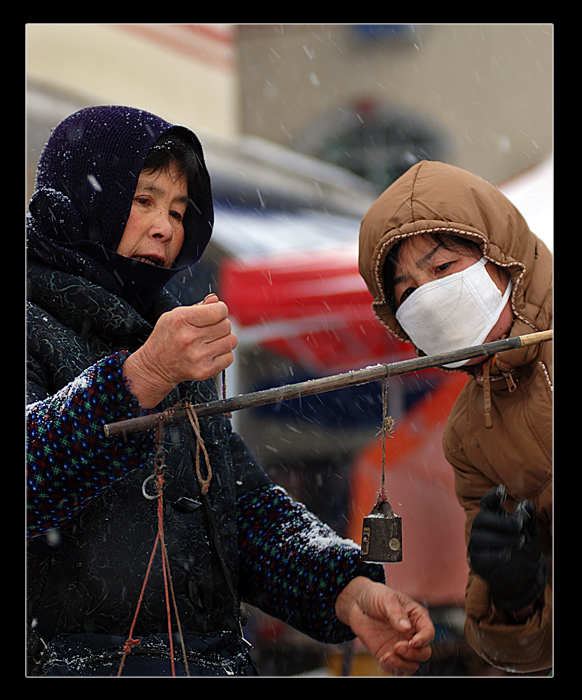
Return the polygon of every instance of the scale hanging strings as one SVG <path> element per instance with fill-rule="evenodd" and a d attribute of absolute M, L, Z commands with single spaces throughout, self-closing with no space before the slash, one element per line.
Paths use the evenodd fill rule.
<path fill-rule="evenodd" d="M 388 500 L 386 489 L 386 437 L 393 430 L 394 420 L 388 413 L 388 380 L 386 376 L 382 384 L 382 425 L 381 429 L 382 445 L 382 474 L 381 487 L 377 494 L 371 514 L 363 519 L 362 535 L 361 558 L 363 562 L 381 564 L 402 561 L 402 538 L 401 517 L 395 514 Z"/>
<path fill-rule="evenodd" d="M 203 496 L 207 493 L 212 477 L 212 470 L 209 457 L 200 430 L 199 420 L 196 412 L 190 403 L 187 401 L 182 404 L 186 411 L 190 424 L 195 436 L 195 467 L 198 480 L 201 486 Z M 226 373 L 224 370 L 221 377 L 222 383 L 222 398 L 226 400 Z M 200 456 L 201 452 L 203 456 L 206 468 L 206 477 L 202 476 Z M 226 417 L 231 418 L 233 414 L 225 413 Z"/>
<path fill-rule="evenodd" d="M 202 495 L 206 495 L 212 478 L 212 471 L 208 454 L 203 440 L 201 434 L 198 416 L 190 403 L 186 401 L 185 406 L 189 421 L 195 436 L 195 467 L 197 478 L 200 484 Z M 202 476 L 200 456 L 200 452 L 203 455 L 206 467 L 206 477 Z"/>
<path fill-rule="evenodd" d="M 222 399 L 226 401 L 227 395 L 226 374 L 226 370 L 223 370 L 221 374 L 222 394 Z M 230 412 L 226 412 L 225 415 L 228 418 L 232 418 L 232 413 Z"/>
<path fill-rule="evenodd" d="M 159 544 L 161 552 L 169 643 L 172 676 L 175 676 L 174 652 L 171 619 L 170 602 L 170 596 L 174 611 L 186 674 L 190 675 L 179 616 L 165 540 L 163 514 L 163 499 L 164 477 L 166 469 L 163 446 L 164 419 L 162 413 L 156 431 L 156 453 L 154 459 L 154 473 L 145 480 L 142 486 L 142 490 L 144 497 L 151 500 L 157 499 L 158 503 L 157 507 L 158 529 L 148 564 L 130 631 L 123 650 L 123 654 L 118 671 L 117 676 L 121 676 L 127 656 L 135 646 L 139 645 L 140 640 L 133 638 L 133 634 L 139 612 L 145 592 L 155 554 Z M 156 495 L 150 496 L 146 490 L 147 483 L 152 479 L 156 479 Z"/>
<path fill-rule="evenodd" d="M 385 483 L 386 459 L 386 437 L 392 430 L 394 426 L 394 419 L 388 413 L 388 389 L 389 381 L 387 377 L 382 380 L 382 425 L 381 429 L 382 441 L 382 462 L 381 485 L 381 489 L 378 495 L 378 502 L 387 500 L 386 486 Z"/>
<path fill-rule="evenodd" d="M 201 498 L 208 524 L 210 537 L 215 549 L 233 604 L 233 614 L 238 624 L 241 639 L 245 641 L 241 619 L 239 600 L 229 571 L 221 544 L 218 525 L 214 516 L 208 494 L 208 490 L 212 477 L 212 471 L 209 457 L 202 437 L 197 413 L 189 402 L 185 402 L 184 406 L 194 435 L 188 434 L 191 452 L 194 456 L 196 475 L 201 487 Z M 202 476 L 200 457 L 200 452 L 203 455 L 206 467 L 206 478 Z M 223 397 L 226 392 L 225 378 L 223 373 Z"/>

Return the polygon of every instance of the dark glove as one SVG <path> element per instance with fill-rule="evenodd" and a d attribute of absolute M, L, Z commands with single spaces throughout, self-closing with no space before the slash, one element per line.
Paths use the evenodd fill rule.
<path fill-rule="evenodd" d="M 504 486 L 499 486 L 485 493 L 480 502 L 480 509 L 473 523 L 469 544 L 469 557 L 472 570 L 489 583 L 492 601 L 497 608 L 507 610 L 521 610 L 534 602 L 541 596 L 547 581 L 547 563 L 542 553 L 536 511 L 531 501 L 526 500 L 518 503 L 515 513 L 510 513 L 502 508 L 507 494 Z"/>

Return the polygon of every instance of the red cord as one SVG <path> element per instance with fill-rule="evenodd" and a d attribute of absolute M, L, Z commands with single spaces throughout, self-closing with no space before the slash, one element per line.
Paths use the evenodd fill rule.
<path fill-rule="evenodd" d="M 146 588 L 157 546 L 161 541 L 161 550 L 167 618 L 172 676 L 175 676 L 175 668 L 171 621 L 170 601 L 169 596 L 168 580 L 167 559 L 165 555 L 165 543 L 163 523 L 163 502 L 162 498 L 163 478 L 163 474 L 158 474 L 158 489 L 159 493 L 158 502 L 158 530 L 142 586 L 128 638 L 124 646 L 123 655 L 117 675 L 120 676 L 127 656 L 131 651 L 132 647 L 139 645 L 140 639 L 133 639 L 133 633 Z"/>
<path fill-rule="evenodd" d="M 158 532 L 152 551 L 144 579 L 144 580 L 136 609 L 130 630 L 129 635 L 124 647 L 124 654 L 122 658 L 119 670 L 117 675 L 120 677 L 127 654 L 131 653 L 131 647 L 139 645 L 139 639 L 133 639 L 132 637 L 139 611 L 141 606 L 147 583 L 150 573 L 153 560 L 161 534 Z"/>
<path fill-rule="evenodd" d="M 172 676 L 175 676 L 174 655 L 171 622 L 171 618 L 170 601 L 168 583 L 168 575 L 165 542 L 163 524 L 163 505 L 161 493 L 163 482 L 163 477 L 160 473 L 158 476 L 158 488 L 160 492 L 158 500 L 158 534 L 161 540 L 162 560 L 162 565 L 164 580 L 164 586 L 167 617 L 168 630 Z"/>

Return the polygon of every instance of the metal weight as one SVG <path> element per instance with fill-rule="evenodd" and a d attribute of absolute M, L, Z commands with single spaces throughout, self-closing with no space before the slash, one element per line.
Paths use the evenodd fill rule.
<path fill-rule="evenodd" d="M 389 563 L 402 561 L 402 520 L 400 516 L 395 515 L 388 501 L 383 500 L 376 503 L 370 515 L 364 518 L 363 522 L 361 556 L 362 561 L 369 563 Z"/>

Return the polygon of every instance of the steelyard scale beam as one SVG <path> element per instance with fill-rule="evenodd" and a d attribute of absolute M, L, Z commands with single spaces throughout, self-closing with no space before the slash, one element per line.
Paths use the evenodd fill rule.
<path fill-rule="evenodd" d="M 207 416 L 247 409 L 367 383 L 422 370 L 437 367 L 454 362 L 489 355 L 536 344 L 553 339 L 553 330 L 548 330 L 501 340 L 449 352 L 372 366 L 339 374 L 236 396 L 190 406 L 199 417 Z M 103 427 L 107 437 L 138 432 L 156 428 L 162 420 L 165 426 L 187 421 L 187 413 L 185 408 L 175 407 L 159 413 L 107 424 Z"/>

